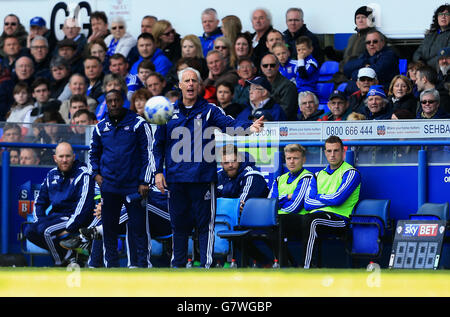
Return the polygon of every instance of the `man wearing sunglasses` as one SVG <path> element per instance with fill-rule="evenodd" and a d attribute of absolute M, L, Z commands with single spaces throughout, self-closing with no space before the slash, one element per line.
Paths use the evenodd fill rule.
<path fill-rule="evenodd" d="M 4 18 L 3 31 L 0 37 L 0 55 L 5 56 L 3 51 L 4 39 L 8 36 L 14 36 L 18 38 L 21 47 L 26 47 L 28 34 L 24 26 L 20 22 L 19 18 L 13 14 L 9 14 Z"/>
<path fill-rule="evenodd" d="M 298 97 L 297 89 L 296 85 L 289 80 L 285 77 L 279 72 L 279 62 L 276 56 L 271 53 L 267 53 L 261 60 L 260 68 L 262 72 L 267 79 L 270 83 L 272 88 L 272 97 L 280 106 L 283 110 L 286 116 L 287 120 L 296 120 L 298 106 L 297 95 Z"/>
<path fill-rule="evenodd" d="M 351 80 L 356 81 L 359 69 L 365 67 L 370 67 L 376 72 L 379 84 L 382 84 L 387 89 L 394 76 L 399 73 L 398 57 L 392 49 L 386 45 L 386 38 L 382 33 L 376 30 L 372 30 L 367 33 L 365 43 L 365 52 L 359 57 L 348 61 L 344 66 L 344 74 Z"/>

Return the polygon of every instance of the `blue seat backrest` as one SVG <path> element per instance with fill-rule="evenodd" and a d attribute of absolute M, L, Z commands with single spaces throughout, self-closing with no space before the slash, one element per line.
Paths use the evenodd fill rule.
<path fill-rule="evenodd" d="M 340 92 L 345 92 L 345 90 L 348 85 L 348 83 L 346 82 L 344 82 L 340 84 L 337 88 L 337 90 L 342 91 Z"/>
<path fill-rule="evenodd" d="M 449 218 L 449 204 L 450 203 L 446 202 L 441 204 L 437 203 L 425 203 L 421 206 L 420 207 L 417 213 L 419 215 L 433 215 L 439 217 L 439 219 L 447 221 Z"/>
<path fill-rule="evenodd" d="M 317 87 L 319 102 L 319 103 L 323 104 L 328 102 L 328 99 L 331 93 L 333 92 L 334 88 L 334 83 L 317 83 L 316 87 Z"/>
<path fill-rule="evenodd" d="M 224 217 L 229 218 L 231 227 L 237 226 L 238 225 L 239 213 L 240 199 L 238 198 L 217 198 L 216 209 L 216 219 L 224 219 Z"/>
<path fill-rule="evenodd" d="M 326 61 L 320 66 L 319 73 L 319 80 L 321 81 L 325 81 L 330 80 L 335 73 L 338 72 L 339 68 L 339 63 L 335 61 Z"/>
<path fill-rule="evenodd" d="M 402 75 L 406 76 L 407 72 L 407 59 L 399 59 L 399 73 Z"/>
<path fill-rule="evenodd" d="M 275 226 L 277 223 L 276 217 L 277 213 L 277 199 L 273 198 L 251 198 L 246 201 L 243 209 L 240 221 L 240 225 L 244 227 L 266 227 Z"/>
<path fill-rule="evenodd" d="M 389 219 L 389 214 L 390 200 L 374 199 L 365 199 L 360 201 L 357 205 L 355 210 L 353 214 L 361 216 L 376 216 L 383 220 L 385 225 Z"/>

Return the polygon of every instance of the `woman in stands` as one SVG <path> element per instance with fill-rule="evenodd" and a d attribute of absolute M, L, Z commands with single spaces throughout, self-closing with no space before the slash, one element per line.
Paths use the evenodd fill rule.
<path fill-rule="evenodd" d="M 175 64 L 181 56 L 181 51 L 180 36 L 175 30 L 172 26 L 170 22 L 166 20 L 159 20 L 153 25 L 152 30 L 153 38 L 154 36 L 156 46 L 161 49 L 173 64 Z"/>
<path fill-rule="evenodd" d="M 115 54 L 119 53 L 126 57 L 127 57 L 131 49 L 135 46 L 137 42 L 135 38 L 130 34 L 126 30 L 126 24 L 124 19 L 120 17 L 115 17 L 111 22 L 111 34 L 105 38 L 105 43 L 107 47 L 107 56 L 111 56 Z"/>
<path fill-rule="evenodd" d="M 434 68 L 438 65 L 438 55 L 440 51 L 450 45 L 450 31 L 449 27 L 450 17 L 450 5 L 448 4 L 439 6 L 434 13 L 432 23 L 429 30 L 425 34 L 422 44 L 418 47 L 413 56 L 413 60 L 416 61 L 420 60 Z"/>
<path fill-rule="evenodd" d="M 413 86 L 411 80 L 406 77 L 402 75 L 396 75 L 391 82 L 388 93 L 388 98 L 394 112 L 399 109 L 405 109 L 412 113 L 416 112 L 417 105 L 417 101 L 413 94 Z"/>

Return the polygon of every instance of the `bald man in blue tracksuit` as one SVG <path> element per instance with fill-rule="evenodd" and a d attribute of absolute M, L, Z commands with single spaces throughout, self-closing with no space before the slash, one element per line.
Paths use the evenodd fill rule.
<path fill-rule="evenodd" d="M 224 132 L 231 132 L 226 128 L 240 128 L 241 133 L 248 128 L 247 132 L 261 131 L 263 124 L 262 119 L 254 122 L 246 121 L 238 121 L 226 115 L 221 108 L 209 103 L 199 95 L 201 81 L 201 77 L 198 71 L 192 68 L 188 68 L 180 72 L 180 88 L 183 96 L 176 102 L 172 118 L 164 125 L 159 125 L 155 133 L 155 141 L 153 147 L 156 169 L 155 184 L 163 193 L 167 187 L 169 194 L 169 207 L 173 236 L 173 246 L 172 267 L 184 267 L 187 259 L 188 238 L 195 226 L 199 239 L 200 265 L 205 268 L 209 268 L 212 262 L 212 256 L 214 244 L 214 228 L 217 170 L 214 149 L 214 127 Z M 163 173 L 165 164 L 165 176 Z"/>
<path fill-rule="evenodd" d="M 92 211 L 94 207 L 94 182 L 88 172 L 87 166 L 76 159 L 70 144 L 63 142 L 58 145 L 55 152 L 55 160 L 58 166 L 49 171 L 40 188 L 39 193 L 35 200 L 33 215 L 33 223 L 26 226 L 24 232 L 27 239 L 42 248 L 49 250 L 57 266 L 65 264 L 71 254 L 59 246 L 59 241 L 69 235 L 77 232 L 79 228 L 89 225 L 93 220 Z M 62 163 L 56 158 L 63 155 L 67 157 L 70 155 L 69 160 Z"/>

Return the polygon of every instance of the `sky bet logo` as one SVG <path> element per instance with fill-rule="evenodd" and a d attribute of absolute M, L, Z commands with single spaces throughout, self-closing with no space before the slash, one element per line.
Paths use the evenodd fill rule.
<path fill-rule="evenodd" d="M 407 224 L 406 226 L 405 224 L 405 229 L 403 235 L 406 236 L 416 236 L 420 237 L 427 236 L 437 236 L 438 230 L 438 224 Z"/>

